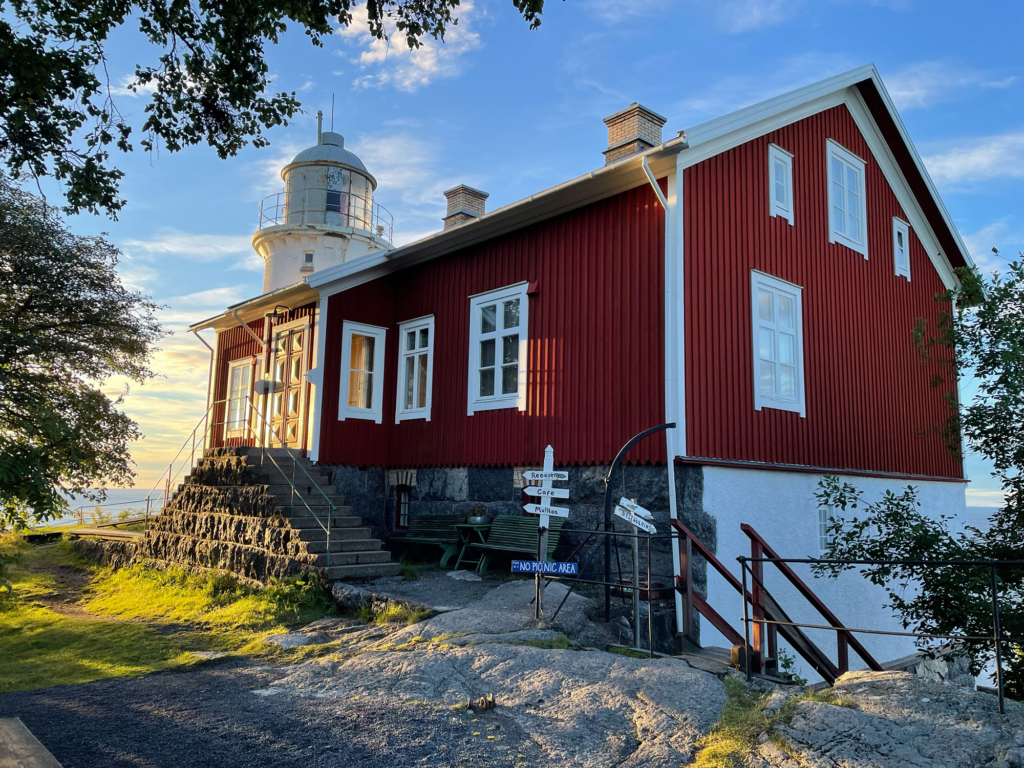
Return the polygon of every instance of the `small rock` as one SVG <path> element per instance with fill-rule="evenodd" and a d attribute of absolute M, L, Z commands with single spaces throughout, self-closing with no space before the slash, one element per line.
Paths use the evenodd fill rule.
<path fill-rule="evenodd" d="M 482 581 L 482 578 L 478 575 L 469 571 L 463 570 L 456 571 L 446 573 L 447 577 L 460 581 L 476 581 L 474 582 Z"/>
<path fill-rule="evenodd" d="M 219 659 L 228 655 L 226 652 L 216 651 L 190 651 L 191 654 L 200 658 L 207 660 Z"/>
<path fill-rule="evenodd" d="M 266 642 L 278 645 L 284 649 L 314 644 L 319 644 L 327 642 L 327 637 L 319 633 L 306 633 L 294 632 L 292 633 L 285 633 L 269 636 L 265 638 Z"/>
<path fill-rule="evenodd" d="M 332 587 L 332 594 L 336 604 L 343 610 L 354 611 L 371 604 L 373 597 L 372 593 L 364 589 L 340 582 L 335 582 Z"/>
<path fill-rule="evenodd" d="M 757 740 L 759 744 L 764 744 L 769 741 L 769 737 L 766 732 L 759 735 Z"/>

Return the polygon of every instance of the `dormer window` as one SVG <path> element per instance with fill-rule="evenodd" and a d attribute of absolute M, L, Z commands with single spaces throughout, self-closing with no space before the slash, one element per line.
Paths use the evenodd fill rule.
<path fill-rule="evenodd" d="M 770 215 L 786 219 L 790 225 L 794 225 L 794 214 L 792 168 L 793 155 L 775 144 L 770 144 L 768 157 L 769 163 L 769 185 Z"/>
<path fill-rule="evenodd" d="M 827 163 L 829 207 L 829 241 L 847 246 L 868 258 L 866 223 L 865 161 L 850 152 L 830 139 L 827 144 Z"/>

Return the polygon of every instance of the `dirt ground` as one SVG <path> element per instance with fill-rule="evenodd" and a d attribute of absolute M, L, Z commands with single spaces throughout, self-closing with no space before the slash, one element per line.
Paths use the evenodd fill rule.
<path fill-rule="evenodd" d="M 130 680 L 122 679 L 0 695 L 0 717 L 19 717 L 65 768 L 295 768 L 388 768 L 417 765 L 451 768 L 475 766 L 508 767 L 546 765 L 541 749 L 510 719 L 498 712 L 467 714 L 431 704 L 381 697 L 315 699 L 265 694 L 271 684 L 289 673 L 288 668 L 209 666 L 197 671 L 157 674 Z"/>

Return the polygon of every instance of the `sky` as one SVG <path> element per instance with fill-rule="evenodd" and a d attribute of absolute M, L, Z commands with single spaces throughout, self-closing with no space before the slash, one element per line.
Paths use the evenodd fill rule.
<path fill-rule="evenodd" d="M 262 261 L 250 246 L 260 199 L 283 189 L 279 171 L 298 151 L 315 143 L 315 112 L 325 111 L 325 128 L 340 132 L 380 183 L 374 198 L 394 215 L 397 245 L 439 230 L 446 206 L 442 191 L 462 182 L 489 192 L 489 211 L 600 167 L 608 135 L 601 119 L 637 101 L 667 117 L 665 137 L 714 117 L 866 63 L 875 63 L 964 240 L 981 267 L 991 271 L 1002 263 L 990 248 L 1015 256 L 1024 246 L 1024 55 L 1020 44 L 1024 7 L 1020 0 L 972 3 L 902 0 L 548 0 L 540 28 L 531 31 L 508 0 L 464 0 L 444 43 L 430 41 L 414 52 L 397 39 L 387 44 L 369 37 L 363 6 L 356 6 L 355 21 L 315 49 L 297 28 L 266 52 L 275 91 L 296 91 L 305 111 L 288 126 L 269 130 L 270 145 L 222 161 L 209 147 L 115 156 L 128 204 L 116 220 L 85 214 L 70 219 L 79 234 L 104 232 L 122 249 L 121 278 L 165 305 L 160 318 L 171 332 L 154 359 L 159 378 L 131 388 L 124 407 L 146 435 L 132 450 L 139 467 L 138 487 L 150 485 L 205 411 L 209 353 L 185 328 L 262 291 Z M 110 42 L 108 67 L 120 110 L 141 126 L 145 96 L 125 89 L 136 63 L 153 63 L 158 53 L 127 27 Z M 1002 498 L 983 461 L 968 458 L 968 505 L 997 506 Z"/>

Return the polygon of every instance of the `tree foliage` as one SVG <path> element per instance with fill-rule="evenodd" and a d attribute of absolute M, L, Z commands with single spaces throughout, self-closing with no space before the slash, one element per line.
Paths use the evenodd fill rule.
<path fill-rule="evenodd" d="M 1007 274 L 985 278 L 975 269 L 959 271 L 961 286 L 938 298 L 956 309 L 942 312 L 934 326 L 921 319 L 912 334 L 924 362 L 937 361 L 943 370 L 931 382 L 952 392 L 950 418 L 938 428 L 955 454 L 961 453 L 960 434 L 972 449 L 990 461 L 1006 497 L 1003 505 L 991 518 L 985 531 L 971 526 L 962 529 L 951 519 L 922 512 L 913 486 L 897 495 L 889 492 L 879 501 L 868 504 L 854 486 L 829 476 L 820 485 L 819 502 L 841 511 L 831 529 L 833 540 L 825 557 L 845 560 L 1024 561 L 1024 265 L 1019 261 L 1010 264 Z M 991 569 L 987 566 L 942 565 L 871 565 L 859 569 L 869 580 L 887 589 L 890 603 L 907 626 L 924 633 L 991 637 L 993 632 Z M 1000 619 L 1005 637 L 1024 638 L 1024 567 L 1003 564 L 997 568 Z M 1003 669 L 1012 695 L 1024 698 L 1024 646 L 1006 643 Z M 975 675 L 994 657 L 994 644 L 988 639 L 962 643 L 954 649 L 970 656 Z M 969 403 L 958 404 L 955 395 L 957 371 L 971 377 L 976 393 Z M 820 572 L 835 575 L 854 566 L 822 565 Z M 945 641 L 922 641 L 921 646 L 934 649 Z"/>
<path fill-rule="evenodd" d="M 139 383 L 151 378 L 150 353 L 161 332 L 153 314 L 157 307 L 148 299 L 123 287 L 115 270 L 120 252 L 103 238 L 71 235 L 52 207 L 0 178 L 0 441 L 0 528 L 53 518 L 65 512 L 68 504 L 61 491 L 98 498 L 88 490 L 102 485 L 127 485 L 134 475 L 127 445 L 140 436 L 137 425 L 118 409 L 122 399 L 111 400 L 99 387 L 115 375 Z"/>
<path fill-rule="evenodd" d="M 265 56 L 267 46 L 276 44 L 290 23 L 299 27 L 316 47 L 339 26 L 352 24 L 354 0 L 195 0 L 0 0 L 0 152 L 13 178 L 53 176 L 64 185 L 68 212 L 104 210 L 113 215 L 126 204 L 117 191 L 123 172 L 110 165 L 111 150 L 133 151 L 132 127 L 116 106 L 107 65 L 107 46 L 113 34 L 130 20 L 157 52 L 154 62 L 137 65 L 129 89 L 149 95 L 139 146 L 150 151 L 158 144 L 170 152 L 205 141 L 226 158 L 248 144 L 266 146 L 265 129 L 287 123 L 301 108 L 294 92 L 268 93 L 270 78 Z M 443 38 L 445 30 L 456 23 L 459 0 L 366 0 L 370 32 L 379 39 L 395 35 L 414 48 L 426 37 Z M 539 24 L 544 0 L 512 0 L 515 7 L 534 28 Z"/>

